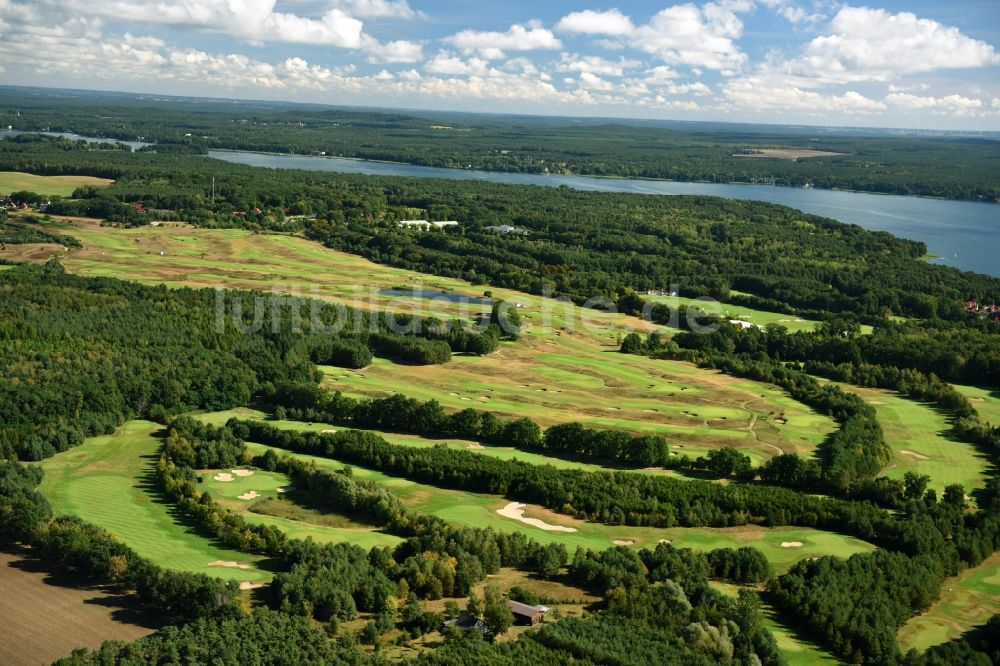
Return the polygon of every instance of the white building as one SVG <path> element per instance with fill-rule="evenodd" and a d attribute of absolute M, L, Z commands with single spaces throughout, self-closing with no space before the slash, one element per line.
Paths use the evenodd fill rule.
<path fill-rule="evenodd" d="M 428 230 L 432 228 L 443 229 L 449 227 L 457 227 L 459 223 L 456 221 L 438 221 L 416 220 L 405 220 L 399 222 L 398 226 L 402 228 L 418 228 Z"/>

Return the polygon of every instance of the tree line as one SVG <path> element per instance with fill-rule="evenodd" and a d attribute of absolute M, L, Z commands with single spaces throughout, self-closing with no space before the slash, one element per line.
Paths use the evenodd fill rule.
<path fill-rule="evenodd" d="M 543 431 L 537 423 L 525 417 L 506 421 L 485 410 L 468 408 L 448 414 L 436 400 L 422 401 L 397 394 L 384 398 L 355 399 L 339 392 L 333 393 L 309 384 L 278 383 L 266 397 L 276 405 L 281 415 L 295 420 L 325 422 L 359 428 L 409 433 L 430 437 L 443 436 L 464 439 L 550 454 L 603 461 L 638 468 L 671 464 L 667 441 L 659 435 L 634 435 L 618 430 L 598 430 L 575 423 L 554 425 Z"/>

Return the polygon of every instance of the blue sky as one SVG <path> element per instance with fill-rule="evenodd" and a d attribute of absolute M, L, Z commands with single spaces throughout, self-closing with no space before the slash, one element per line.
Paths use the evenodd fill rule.
<path fill-rule="evenodd" d="M 428 109 L 811 124 L 1000 130 L 1000 2 L 984 0 L 890 2 L 847 4 L 825 0 L 715 0 L 711 2 L 616 2 L 413 0 L 0 0 L 0 83 Z"/>

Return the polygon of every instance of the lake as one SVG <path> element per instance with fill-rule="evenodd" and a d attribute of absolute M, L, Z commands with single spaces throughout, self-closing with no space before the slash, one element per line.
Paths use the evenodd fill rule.
<path fill-rule="evenodd" d="M 937 263 L 1000 277 L 1000 204 L 945 200 L 844 191 L 745 184 L 702 183 L 476 171 L 340 158 L 214 150 L 209 152 L 210 157 L 234 163 L 271 168 L 296 169 L 385 176 L 423 177 L 556 187 L 565 186 L 584 191 L 619 192 L 666 195 L 697 195 L 762 201 L 784 205 L 872 230 L 886 231 L 900 237 L 924 242 Z M 89 137 L 66 132 L 33 132 L 91 142 L 112 143 L 113 139 Z M 0 138 L 26 133 L 14 130 L 0 130 Z M 151 144 L 135 141 L 120 141 L 136 149 Z"/>
<path fill-rule="evenodd" d="M 492 298 L 484 298 L 474 297 L 456 293 L 434 290 L 391 288 L 379 290 L 380 295 L 394 296 L 399 297 L 409 297 L 421 299 L 438 300 L 454 303 L 481 305 L 489 305 L 493 303 Z"/>
<path fill-rule="evenodd" d="M 695 183 L 686 182 L 600 178 L 596 177 L 508 173 L 453 169 L 339 158 L 252 153 L 239 151 L 210 151 L 209 156 L 226 161 L 260 167 L 324 171 L 370 175 L 424 177 L 557 187 L 564 185 L 578 190 L 669 195 L 698 195 L 762 201 L 780 204 L 872 230 L 887 231 L 897 236 L 924 242 L 931 253 L 938 256 L 935 262 L 965 270 L 1000 276 L 1000 205 L 995 204 L 842 191 L 745 184 Z"/>

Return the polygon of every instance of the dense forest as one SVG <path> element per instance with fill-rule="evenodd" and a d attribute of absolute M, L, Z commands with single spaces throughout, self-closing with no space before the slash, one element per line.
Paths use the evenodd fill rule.
<path fill-rule="evenodd" d="M 284 381 L 317 382 L 321 376 L 314 363 L 359 367 L 369 364 L 373 354 L 412 364 L 437 364 L 449 360 L 453 346 L 467 352 L 470 340 L 489 339 L 476 350 L 482 353 L 494 349 L 500 334 L 491 328 L 482 333 L 465 331 L 458 323 L 445 334 L 429 324 L 411 327 L 429 337 L 396 335 L 388 326 L 400 317 L 364 317 L 342 306 L 282 297 L 252 313 L 240 313 L 256 320 L 256 335 L 246 335 L 255 327 L 237 317 L 234 309 L 244 295 L 210 290 L 169 290 L 104 278 L 81 278 L 69 274 L 53 259 L 43 266 L 23 266 L 0 274 L 0 452 L 1 456 L 37 461 L 82 442 L 85 437 L 109 433 L 126 420 L 139 417 L 162 419 L 165 415 L 198 409 L 222 409 L 243 405 Z M 340 321 L 339 335 L 312 333 L 310 325 L 331 326 Z M 216 304 L 220 297 L 226 308 L 220 322 Z"/>
<path fill-rule="evenodd" d="M 220 148 L 385 160 L 439 167 L 530 173 L 562 173 L 711 182 L 756 182 L 988 201 L 1000 199 L 1000 174 L 996 166 L 1000 142 L 989 138 L 892 136 L 870 132 L 867 136 L 797 128 L 701 123 L 668 124 L 636 121 L 576 120 L 456 114 L 374 112 L 278 103 L 199 100 L 197 105 L 100 93 L 38 93 L 28 89 L 8 89 L 0 92 L 0 125 L 22 130 L 66 131 L 85 135 L 156 143 L 155 151 L 200 153 Z M 796 160 L 760 157 L 760 150 L 769 148 L 823 151 L 837 154 Z"/>

